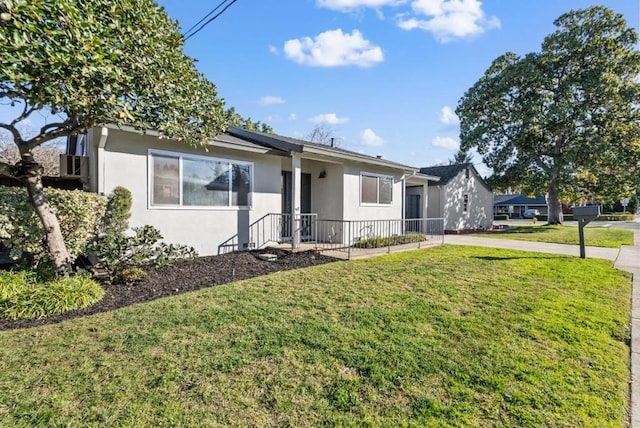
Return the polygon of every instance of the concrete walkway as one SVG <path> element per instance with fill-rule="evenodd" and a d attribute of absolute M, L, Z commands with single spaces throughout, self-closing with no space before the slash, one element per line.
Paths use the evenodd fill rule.
<path fill-rule="evenodd" d="M 632 289 L 631 330 L 631 390 L 630 415 L 632 427 L 640 427 L 640 221 L 634 232 L 634 246 L 623 246 L 620 250 L 607 248 L 591 247 L 587 246 L 585 250 L 587 258 L 599 258 L 614 261 L 615 268 L 631 272 L 633 276 Z M 500 239 L 467 236 L 463 235 L 445 235 L 445 244 L 462 245 L 470 245 L 499 248 L 532 251 L 579 256 L 579 246 Z"/>

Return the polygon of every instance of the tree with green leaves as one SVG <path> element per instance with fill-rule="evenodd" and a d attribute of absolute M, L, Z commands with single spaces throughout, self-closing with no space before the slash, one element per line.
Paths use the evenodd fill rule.
<path fill-rule="evenodd" d="M 33 206 L 44 227 L 46 243 L 51 260 L 59 273 L 68 269 L 70 262 L 57 219 L 43 191 L 41 165 L 34 159 L 34 149 L 56 138 L 76 134 L 98 124 L 130 125 L 140 130 L 156 129 L 163 136 L 194 145 L 204 145 L 210 137 L 225 130 L 228 120 L 222 99 L 218 98 L 215 85 L 195 69 L 194 60 L 185 55 L 182 49 L 184 42 L 177 26 L 153 0 L 0 0 L 0 102 L 11 107 L 14 118 L 0 123 L 0 128 L 9 132 L 21 155 L 17 163 L 0 163 L 0 174 L 14 177 L 25 183 Z M 58 120 L 46 124 L 30 137 L 23 136 L 19 129 L 34 113 L 47 111 Z"/>
<path fill-rule="evenodd" d="M 466 150 L 475 147 L 486 165 L 494 170 L 493 180 L 508 185 L 519 186 L 528 191 L 546 193 L 549 205 L 549 224 L 562 223 L 561 200 L 586 201 L 614 200 L 629 194 L 640 171 L 640 53 L 636 50 L 637 36 L 621 15 L 603 7 L 592 7 L 587 9 L 567 12 L 554 22 L 557 30 L 545 38 L 540 51 L 520 57 L 513 53 L 507 53 L 495 59 L 483 76 L 464 94 L 455 111 L 461 119 L 461 149 Z"/>
<path fill-rule="evenodd" d="M 453 158 L 449 160 L 449 164 L 452 165 L 456 165 L 460 164 L 471 163 L 473 158 L 473 155 L 467 151 L 465 151 L 461 149 L 459 149 L 455 154 Z"/>

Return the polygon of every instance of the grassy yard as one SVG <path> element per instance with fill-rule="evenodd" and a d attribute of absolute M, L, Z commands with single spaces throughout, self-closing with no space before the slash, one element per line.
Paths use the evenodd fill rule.
<path fill-rule="evenodd" d="M 579 244 L 578 226 L 562 226 L 539 224 L 541 225 L 525 225 L 511 226 L 506 230 L 497 232 L 477 234 L 473 236 L 493 238 L 521 240 L 539 242 L 545 242 L 563 244 Z M 585 241 L 586 245 L 600 247 L 618 248 L 622 245 L 633 245 L 633 231 L 627 229 L 606 227 L 585 227 Z"/>
<path fill-rule="evenodd" d="M 280 273 L 187 294 L 64 323 L 21 331 L 0 332 L 0 420 L 3 426 L 314 426 L 320 425 L 429 426 L 625 426 L 628 391 L 630 276 L 599 260 L 482 248 L 448 246 Z"/>

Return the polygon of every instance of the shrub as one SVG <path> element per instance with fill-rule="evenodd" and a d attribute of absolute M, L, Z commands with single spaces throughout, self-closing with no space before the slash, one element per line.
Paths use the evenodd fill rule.
<path fill-rule="evenodd" d="M 495 215 L 494 216 L 494 221 L 502 221 L 509 220 L 510 218 L 508 214 L 497 214 Z"/>
<path fill-rule="evenodd" d="M 139 267 L 147 265 L 159 266 L 168 264 L 177 259 L 192 258 L 198 256 L 192 247 L 181 245 L 168 244 L 161 242 L 162 236 L 157 229 L 149 225 L 133 229 L 134 236 L 128 236 L 124 234 L 128 227 L 128 220 L 130 216 L 131 198 L 130 192 L 123 187 L 119 187 L 108 197 L 107 208 L 100 227 L 102 234 L 87 245 L 87 251 L 91 253 L 95 259 L 97 268 L 105 271 L 107 282 L 134 282 L 144 278 L 147 274 Z"/>
<path fill-rule="evenodd" d="M 389 237 L 376 237 L 364 239 L 357 242 L 352 246 L 356 248 L 377 248 L 412 243 L 421 242 L 426 240 L 426 235 L 419 233 L 410 233 L 402 235 L 396 235 Z"/>
<path fill-rule="evenodd" d="M 0 272 L 0 318 L 9 320 L 38 318 L 61 313 L 89 306 L 101 300 L 104 295 L 104 290 L 93 280 L 85 276 L 63 277 L 52 282 L 39 283 L 36 273 L 26 271 L 14 272 Z"/>
<path fill-rule="evenodd" d="M 598 218 L 598 220 L 607 221 L 631 221 L 635 219 L 635 215 L 628 213 L 617 213 L 615 214 L 601 214 Z"/>
<path fill-rule="evenodd" d="M 10 249 L 12 258 L 20 258 L 23 252 L 30 253 L 33 257 L 33 264 L 37 265 L 43 261 L 48 260 L 43 227 L 29 201 L 26 189 L 22 188 L 14 188 L 0 187 L 0 242 Z M 77 190 L 65 190 L 46 188 L 45 192 L 58 219 L 66 246 L 71 258 L 75 259 L 81 253 L 86 242 L 95 236 L 106 206 L 106 198 L 99 195 Z"/>

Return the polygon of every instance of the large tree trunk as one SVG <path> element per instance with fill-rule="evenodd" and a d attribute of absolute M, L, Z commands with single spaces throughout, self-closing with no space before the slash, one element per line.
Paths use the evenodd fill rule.
<path fill-rule="evenodd" d="M 558 187 L 558 175 L 553 172 L 550 176 L 548 191 L 547 201 L 548 205 L 548 224 L 563 224 L 563 217 L 561 201 L 560 202 Z"/>
<path fill-rule="evenodd" d="M 43 224 L 45 235 L 45 240 L 50 257 L 58 274 L 64 273 L 70 271 L 71 267 L 71 261 L 66 247 L 58 220 L 49 203 L 46 197 L 42 183 L 42 167 L 35 163 L 23 160 L 21 163 L 21 171 L 20 178 L 26 184 L 31 204 Z"/>

